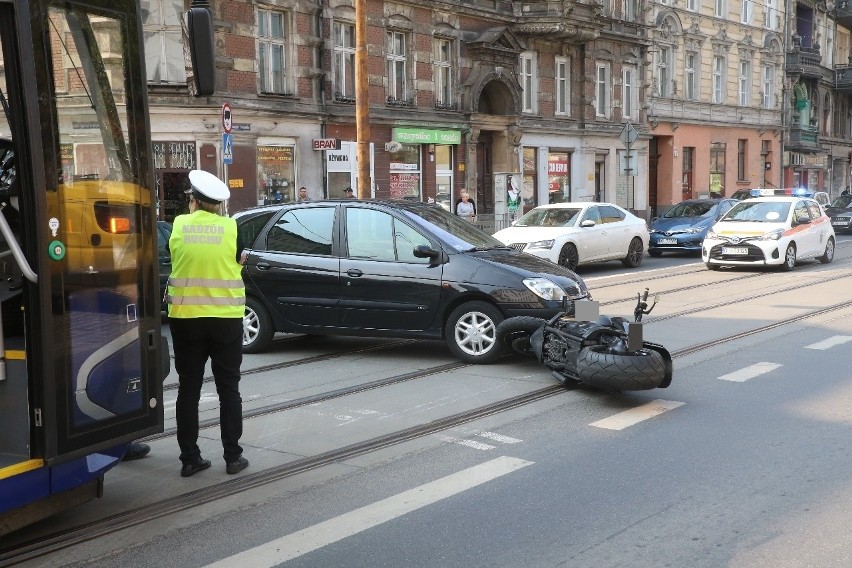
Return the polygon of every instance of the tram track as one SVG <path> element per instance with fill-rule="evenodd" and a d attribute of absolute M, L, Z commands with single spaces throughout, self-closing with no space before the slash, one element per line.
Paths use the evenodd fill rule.
<path fill-rule="evenodd" d="M 172 514 L 180 512 L 295 475 L 429 435 L 486 417 L 530 404 L 569 391 L 581 388 L 581 384 L 566 386 L 554 384 L 499 401 L 407 428 L 252 473 L 116 514 L 50 535 L 20 544 L 13 549 L 0 548 L 0 567 L 11 566 L 19 562 L 30 560 L 128 528 Z M 470 365 L 461 362 L 441 365 L 368 383 L 256 409 L 245 417 L 276 413 L 314 403 L 458 369 Z M 850 307 L 848 302 L 840 302 L 735 334 L 685 347 L 672 352 L 672 357 L 676 359 L 778 328 Z M 839 276 L 823 280 L 836 280 Z M 713 308 L 705 307 L 695 311 Z"/>

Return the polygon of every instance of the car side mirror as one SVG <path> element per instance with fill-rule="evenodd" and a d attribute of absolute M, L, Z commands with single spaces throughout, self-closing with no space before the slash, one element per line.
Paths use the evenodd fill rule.
<path fill-rule="evenodd" d="M 433 259 L 438 257 L 441 254 L 436 250 L 427 245 L 416 245 L 413 250 L 413 255 L 417 258 L 429 258 Z"/>
<path fill-rule="evenodd" d="M 582 221 L 580 225 L 582 227 L 594 227 L 596 224 L 594 220 L 588 219 L 583 221 Z"/>

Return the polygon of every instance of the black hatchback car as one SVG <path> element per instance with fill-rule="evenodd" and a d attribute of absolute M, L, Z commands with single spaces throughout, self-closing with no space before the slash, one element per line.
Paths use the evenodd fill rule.
<path fill-rule="evenodd" d="M 267 348 L 275 332 L 358 336 L 445 339 L 452 353 L 464 362 L 485 363 L 495 360 L 502 351 L 496 336 L 496 325 L 507 317 L 523 315 L 547 318 L 559 313 L 563 297 L 569 298 L 569 310 L 573 308 L 573 300 L 591 298 L 583 281 L 576 273 L 550 262 L 506 247 L 499 241 L 437 205 L 415 202 L 347 199 L 261 207 L 234 214 L 242 241 L 248 249 L 243 274 L 247 293 L 243 349 L 248 354 Z"/>

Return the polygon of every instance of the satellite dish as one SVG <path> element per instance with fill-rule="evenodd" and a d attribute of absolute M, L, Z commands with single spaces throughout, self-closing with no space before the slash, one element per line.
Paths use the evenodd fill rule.
<path fill-rule="evenodd" d="M 397 152 L 401 150 L 403 146 L 400 142 L 395 141 L 391 141 L 386 143 L 385 144 L 385 150 L 389 152 Z"/>

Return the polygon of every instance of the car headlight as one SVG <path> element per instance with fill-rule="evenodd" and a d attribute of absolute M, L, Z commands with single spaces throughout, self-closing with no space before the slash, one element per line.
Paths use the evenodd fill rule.
<path fill-rule="evenodd" d="M 784 229 L 775 229 L 761 236 L 760 236 L 758 240 L 779 240 L 784 233 Z"/>
<path fill-rule="evenodd" d="M 700 233 L 703 229 L 694 227 L 691 227 L 686 230 L 686 233 L 691 234 L 696 234 Z"/>
<path fill-rule="evenodd" d="M 523 280 L 524 285 L 540 298 L 551 301 L 561 301 L 564 296 L 568 296 L 567 292 L 555 283 L 546 278 L 540 277 L 528 278 Z"/>
<path fill-rule="evenodd" d="M 528 244 L 526 248 L 527 250 L 536 249 L 543 249 L 548 250 L 552 248 L 554 244 L 555 240 L 553 238 L 549 240 L 545 240 L 533 242 Z"/>
<path fill-rule="evenodd" d="M 715 233 L 713 229 L 709 229 L 705 236 L 706 239 L 717 239 L 719 238 L 717 234 Z"/>

